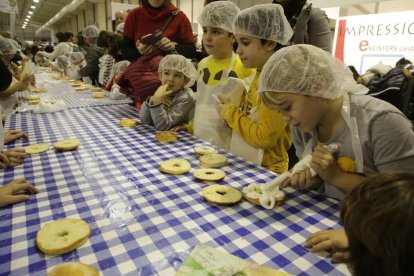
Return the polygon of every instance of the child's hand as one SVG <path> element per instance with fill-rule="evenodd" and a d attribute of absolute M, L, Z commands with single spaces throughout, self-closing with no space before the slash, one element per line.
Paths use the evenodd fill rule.
<path fill-rule="evenodd" d="M 224 106 L 228 101 L 220 95 L 218 95 L 214 98 L 216 99 L 215 102 L 215 106 L 217 111 L 221 116 L 221 112 Z"/>
<path fill-rule="evenodd" d="M 305 243 L 305 247 L 311 249 L 311 253 L 317 253 L 323 251 L 333 251 L 332 256 L 332 262 L 344 262 L 348 261 L 350 257 L 349 246 L 349 242 L 344 229 L 338 229 L 336 230 L 327 230 L 319 231 L 309 236 Z"/>
<path fill-rule="evenodd" d="M 327 182 L 333 184 L 337 178 L 342 172 L 338 165 L 336 160 L 332 153 L 327 149 L 320 145 L 318 145 L 315 150 L 312 154 L 311 166 L 322 179 Z"/>
<path fill-rule="evenodd" d="M 22 194 L 18 194 L 24 191 L 28 191 L 29 193 L 34 194 L 38 193 L 38 190 L 34 187 L 27 183 L 25 179 L 19 179 L 13 181 L 8 184 L 3 186 L 4 187 L 0 187 L 0 207 L 6 206 L 12 204 L 24 201 L 29 199 L 31 197 L 28 195 Z"/>
<path fill-rule="evenodd" d="M 174 132 L 182 131 L 186 131 L 186 132 L 188 131 L 188 127 L 185 125 L 178 125 L 170 129 L 170 131 L 176 131 Z"/>
<path fill-rule="evenodd" d="M 10 166 L 10 163 L 7 157 L 2 153 L 0 153 L 0 167 L 1 169 L 5 169 L 6 167 Z"/>
<path fill-rule="evenodd" d="M 305 169 L 299 173 L 297 173 L 293 174 L 291 179 L 290 180 L 290 185 L 294 187 L 294 188 L 301 189 L 310 188 L 316 185 L 319 181 L 319 179 L 315 177 L 312 177 L 311 173 L 309 168 Z M 286 187 L 287 182 L 286 184 L 282 183 L 286 185 L 282 187 Z"/>
<path fill-rule="evenodd" d="M 29 139 L 28 138 L 27 134 L 21 131 L 17 130 L 12 130 L 4 132 L 4 144 L 7 144 L 15 140 L 20 138 L 27 139 Z"/>
<path fill-rule="evenodd" d="M 177 43 L 170 41 L 167 37 L 163 37 L 162 39 L 155 44 L 155 47 L 165 52 L 171 52 L 176 50 L 175 47 Z"/>
<path fill-rule="evenodd" d="M 157 105 L 161 104 L 162 100 L 166 97 L 172 93 L 172 91 L 168 90 L 168 86 L 166 83 L 165 85 L 161 85 L 156 91 L 152 97 L 151 95 L 150 101 L 151 105 Z"/>
<path fill-rule="evenodd" d="M 170 108 L 172 104 L 172 100 L 168 97 L 164 97 L 161 101 L 162 105 L 167 108 Z"/>
<path fill-rule="evenodd" d="M 143 44 L 138 40 L 137 39 L 136 45 L 138 52 L 142 55 L 147 55 L 153 52 L 154 48 L 153 45 L 149 45 Z"/>
<path fill-rule="evenodd" d="M 15 148 L 5 151 L 3 151 L 3 153 L 7 158 L 9 162 L 8 168 L 9 167 L 14 167 L 19 165 L 23 163 L 24 159 L 26 156 L 25 150 L 21 148 Z"/>

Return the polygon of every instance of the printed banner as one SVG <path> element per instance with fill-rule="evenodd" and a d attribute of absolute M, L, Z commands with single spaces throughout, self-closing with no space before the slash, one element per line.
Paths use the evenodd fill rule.
<path fill-rule="evenodd" d="M 414 11 L 390 13 L 357 16 L 341 17 L 337 21 L 335 36 L 335 56 L 343 61 L 348 65 L 353 65 L 361 74 L 369 68 L 377 64 L 384 64 L 394 66 L 399 59 L 404 57 L 414 62 Z"/>

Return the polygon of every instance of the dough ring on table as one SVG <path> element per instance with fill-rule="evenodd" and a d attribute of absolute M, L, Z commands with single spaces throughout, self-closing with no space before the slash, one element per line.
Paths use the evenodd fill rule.
<path fill-rule="evenodd" d="M 196 179 L 199 179 L 205 181 L 219 181 L 225 178 L 225 173 L 223 170 L 215 169 L 198 169 L 194 171 L 193 174 Z"/>
<path fill-rule="evenodd" d="M 211 153 L 215 153 L 217 152 L 215 148 L 208 146 L 198 146 L 200 147 L 195 147 L 194 149 L 195 153 L 199 155 L 203 155 Z"/>
<path fill-rule="evenodd" d="M 259 198 L 252 198 L 246 195 L 248 194 L 244 193 L 243 192 L 243 197 L 252 204 L 261 206 Z M 283 197 L 277 198 L 276 199 L 275 203 L 275 207 L 278 206 L 282 205 L 284 203 L 285 199 L 284 193 L 282 193 Z M 255 187 L 254 191 L 261 195 L 262 194 L 261 191 L 260 187 Z"/>
<path fill-rule="evenodd" d="M 187 160 L 179 158 L 174 158 L 167 160 L 160 163 L 160 171 L 164 172 L 165 173 L 177 175 L 183 174 L 188 172 L 191 170 L 191 166 L 189 162 Z"/>
<path fill-rule="evenodd" d="M 92 98 L 98 99 L 105 98 L 106 96 L 106 94 L 101 92 L 94 92 L 92 96 Z"/>
<path fill-rule="evenodd" d="M 67 262 L 58 265 L 54 267 L 51 271 L 47 273 L 47 276 L 64 276 L 68 275 L 79 276 L 100 276 L 99 272 L 95 267 L 78 262 Z"/>
<path fill-rule="evenodd" d="M 75 87 L 75 91 L 85 91 L 88 89 L 85 87 Z"/>
<path fill-rule="evenodd" d="M 137 125 L 137 121 L 135 119 L 123 118 L 122 118 L 119 123 L 120 126 L 123 127 L 135 127 Z"/>
<path fill-rule="evenodd" d="M 34 100 L 29 100 L 26 102 L 30 105 L 36 105 L 40 103 L 40 99 L 36 99 Z"/>
<path fill-rule="evenodd" d="M 208 202 L 219 205 L 231 205 L 237 203 L 241 200 L 242 196 L 242 193 L 238 190 L 230 186 L 227 186 L 216 184 L 207 187 L 203 189 L 202 194 L 202 195 Z"/>
<path fill-rule="evenodd" d="M 201 156 L 199 160 L 201 165 L 202 166 L 208 168 L 213 168 L 225 166 L 227 162 L 227 160 L 226 156 L 219 154 L 215 153 L 212 153 L 208 154 Z"/>
<path fill-rule="evenodd" d="M 74 218 L 65 218 L 49 223 L 45 225 L 37 232 L 36 238 L 36 242 L 38 249 L 47 255 L 60 255 L 74 250 L 84 244 L 88 240 L 90 233 L 90 228 L 87 222 L 83 220 Z"/>
<path fill-rule="evenodd" d="M 177 136 L 176 132 L 172 131 L 160 131 L 158 132 L 157 132 L 155 137 L 156 139 L 157 140 L 162 143 L 174 142 L 177 141 Z"/>
<path fill-rule="evenodd" d="M 27 155 L 28 154 L 38 154 L 49 150 L 50 146 L 50 144 L 46 143 L 42 143 L 40 144 L 36 144 L 27 146 L 24 148 Z"/>
<path fill-rule="evenodd" d="M 53 146 L 56 150 L 61 151 L 70 151 L 76 149 L 80 145 L 80 141 L 77 139 L 64 139 L 66 140 L 61 140 L 53 144 Z"/>
<path fill-rule="evenodd" d="M 101 88 L 99 87 L 91 87 L 89 90 L 93 92 L 100 92 L 101 90 Z"/>
<path fill-rule="evenodd" d="M 34 93 L 44 93 L 46 92 L 46 88 L 42 87 L 32 87 L 34 88 L 30 88 L 29 90 Z"/>

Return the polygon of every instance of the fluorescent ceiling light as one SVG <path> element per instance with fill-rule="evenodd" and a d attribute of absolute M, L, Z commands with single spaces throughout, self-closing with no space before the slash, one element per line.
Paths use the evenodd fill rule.
<path fill-rule="evenodd" d="M 34 3 L 39 3 L 39 0 L 33 0 Z"/>
<path fill-rule="evenodd" d="M 36 6 L 32 5 L 31 8 L 32 9 L 36 9 Z"/>
<path fill-rule="evenodd" d="M 31 16 L 33 13 L 33 11 L 28 11 L 28 12 Z"/>

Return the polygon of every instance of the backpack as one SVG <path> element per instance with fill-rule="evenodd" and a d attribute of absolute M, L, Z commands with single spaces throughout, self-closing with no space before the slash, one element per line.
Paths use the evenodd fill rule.
<path fill-rule="evenodd" d="M 393 68 L 387 73 L 382 76 L 378 75 L 373 77 L 367 86 L 369 90 L 368 94 L 388 102 L 392 104 L 402 111 L 409 119 L 413 120 L 414 116 L 413 112 L 414 106 L 414 68 L 412 65 L 411 67 L 400 69 L 402 68 Z"/>

